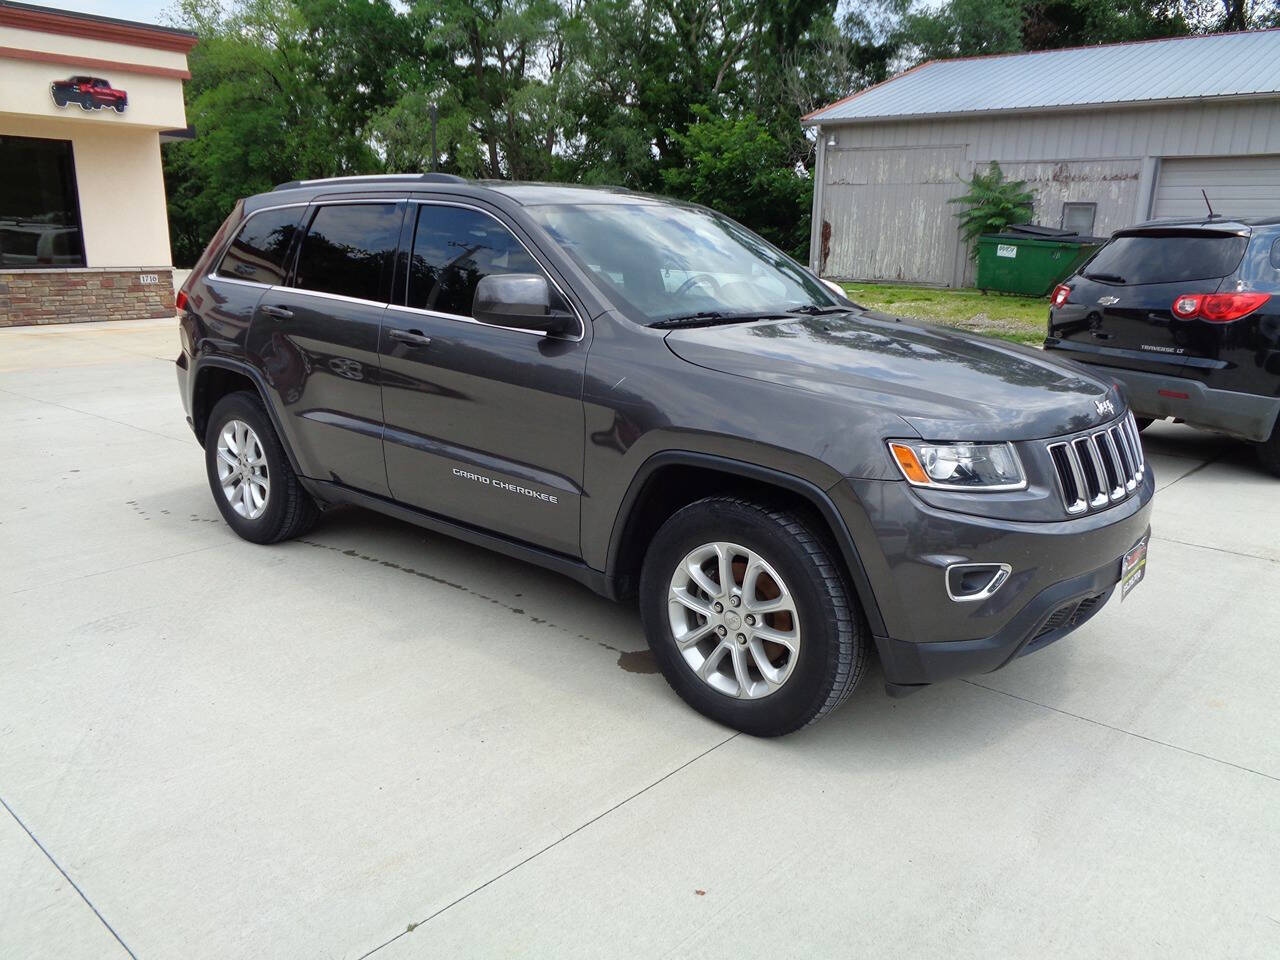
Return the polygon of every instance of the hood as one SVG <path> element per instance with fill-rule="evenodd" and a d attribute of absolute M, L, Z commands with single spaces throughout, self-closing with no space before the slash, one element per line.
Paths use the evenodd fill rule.
<path fill-rule="evenodd" d="M 869 404 L 899 416 L 926 440 L 1025 440 L 1061 436 L 1112 420 L 1123 410 L 1123 400 L 1115 386 L 1093 377 L 1074 364 L 1053 359 L 1036 350 L 935 327 L 920 327 L 874 311 L 674 330 L 665 338 L 670 349 L 685 361 L 725 373 L 780 384 L 815 393 L 839 395 L 856 404 Z"/>

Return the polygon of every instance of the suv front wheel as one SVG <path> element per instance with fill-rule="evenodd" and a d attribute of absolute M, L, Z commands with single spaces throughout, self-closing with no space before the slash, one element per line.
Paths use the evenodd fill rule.
<path fill-rule="evenodd" d="M 210 414 L 205 436 L 206 467 L 213 496 L 224 519 L 240 537 L 255 543 L 270 544 L 302 535 L 312 524 L 319 513 L 315 503 L 300 484 L 266 412 L 256 393 L 236 392 L 221 398 Z"/>
<path fill-rule="evenodd" d="M 641 613 L 649 643 L 668 682 L 686 702 L 712 719 L 757 736 L 782 736 L 819 719 L 849 698 L 864 668 L 867 644 L 861 615 L 841 568 L 824 538 L 795 513 L 736 497 L 718 496 L 698 501 L 674 513 L 657 532 L 647 552 L 640 580 Z"/>

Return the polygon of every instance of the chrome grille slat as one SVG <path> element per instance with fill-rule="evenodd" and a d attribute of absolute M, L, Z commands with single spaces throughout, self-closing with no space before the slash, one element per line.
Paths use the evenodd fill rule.
<path fill-rule="evenodd" d="M 1140 486 L 1145 474 L 1145 458 L 1135 420 L 1131 412 L 1127 412 L 1123 417 L 1093 432 L 1048 443 L 1046 447 L 1057 478 L 1061 498 L 1068 514 L 1074 515 L 1107 507 L 1126 498 Z"/>

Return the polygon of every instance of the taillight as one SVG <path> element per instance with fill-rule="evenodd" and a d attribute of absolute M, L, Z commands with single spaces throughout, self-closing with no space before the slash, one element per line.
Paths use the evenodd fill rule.
<path fill-rule="evenodd" d="M 1175 316 L 1182 319 L 1190 319 L 1198 317 L 1211 322 L 1229 322 L 1243 317 L 1255 311 L 1270 299 L 1270 294 L 1253 292 L 1238 292 L 1232 293 L 1198 294 L 1182 294 L 1172 304 L 1172 311 Z"/>
<path fill-rule="evenodd" d="M 1065 284 L 1059 284 L 1053 291 L 1051 297 L 1052 306 L 1056 308 L 1061 306 L 1068 302 L 1069 296 L 1071 292 L 1071 288 Z"/>
<path fill-rule="evenodd" d="M 188 298 L 185 290 L 180 290 L 177 294 L 175 303 L 177 311 L 180 313 L 186 310 L 188 303 Z"/>

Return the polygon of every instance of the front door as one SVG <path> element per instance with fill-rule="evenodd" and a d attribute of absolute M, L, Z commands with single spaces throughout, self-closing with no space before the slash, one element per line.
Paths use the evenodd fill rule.
<path fill-rule="evenodd" d="M 309 211 L 290 285 L 272 287 L 262 296 L 254 323 L 254 341 L 280 405 L 303 474 L 384 496 L 389 493 L 382 453 L 382 415 L 379 376 L 378 337 L 387 302 L 393 264 L 405 207 L 404 203 L 371 201 L 318 204 Z"/>
<path fill-rule="evenodd" d="M 387 312 L 381 335 L 385 458 L 392 495 L 396 499 L 443 516 L 576 557 L 580 555 L 578 532 L 584 445 L 583 383 L 588 333 L 582 326 L 573 338 L 558 338 L 481 324 L 472 319 L 472 301 L 479 278 L 492 273 L 548 273 L 505 223 L 477 207 L 427 202 L 411 204 L 406 232 L 409 250 L 406 291 Z"/>

